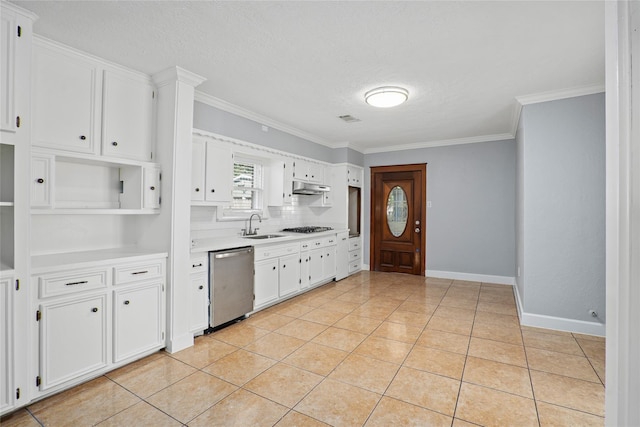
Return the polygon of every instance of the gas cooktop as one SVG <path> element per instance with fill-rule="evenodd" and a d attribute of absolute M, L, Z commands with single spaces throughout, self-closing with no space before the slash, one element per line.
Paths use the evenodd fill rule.
<path fill-rule="evenodd" d="M 333 230 L 334 229 L 330 227 L 314 226 L 302 226 L 304 227 L 300 227 L 286 228 L 281 231 L 285 232 L 306 233 L 311 233 L 329 231 Z"/>

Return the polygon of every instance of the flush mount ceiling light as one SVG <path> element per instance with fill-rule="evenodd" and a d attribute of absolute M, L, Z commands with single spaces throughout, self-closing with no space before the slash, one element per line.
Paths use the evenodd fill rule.
<path fill-rule="evenodd" d="M 373 89 L 365 93 L 365 101 L 370 105 L 381 108 L 387 108 L 399 105 L 405 102 L 408 98 L 409 92 L 405 89 L 400 87 L 388 86 Z"/>

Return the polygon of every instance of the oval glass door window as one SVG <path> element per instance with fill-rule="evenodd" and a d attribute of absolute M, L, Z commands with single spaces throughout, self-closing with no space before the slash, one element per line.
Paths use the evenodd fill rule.
<path fill-rule="evenodd" d="M 387 222 L 390 232 L 394 237 L 398 237 L 402 235 L 406 229 L 408 216 L 408 206 L 406 192 L 399 186 L 394 186 L 389 194 L 387 202 Z"/>

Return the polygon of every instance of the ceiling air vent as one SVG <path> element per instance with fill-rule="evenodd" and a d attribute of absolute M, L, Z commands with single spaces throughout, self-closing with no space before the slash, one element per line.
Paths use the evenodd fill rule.
<path fill-rule="evenodd" d="M 350 115 L 342 115 L 337 117 L 339 118 L 347 123 L 352 123 L 361 121 L 361 120 Z"/>

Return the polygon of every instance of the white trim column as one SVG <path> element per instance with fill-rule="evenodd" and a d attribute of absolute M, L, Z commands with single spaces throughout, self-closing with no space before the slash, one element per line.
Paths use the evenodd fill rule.
<path fill-rule="evenodd" d="M 193 336 L 189 329 L 189 268 L 191 243 L 190 234 L 191 149 L 195 87 L 204 82 L 204 78 L 177 67 L 173 67 L 153 75 L 153 79 L 157 87 L 157 131 L 155 161 L 160 163 L 162 172 L 161 189 L 161 213 L 153 218 L 141 245 L 165 249 L 169 254 L 167 265 L 167 326 L 166 347 L 168 352 L 175 352 L 193 345 Z"/>
<path fill-rule="evenodd" d="M 640 426 L 640 182 L 640 90 L 638 86 L 640 61 L 637 54 L 632 58 L 632 51 L 640 52 L 640 5 L 636 2 L 619 1 L 605 2 L 606 72 L 606 263 L 607 330 L 606 337 L 606 395 L 605 424 L 609 426 Z"/>

